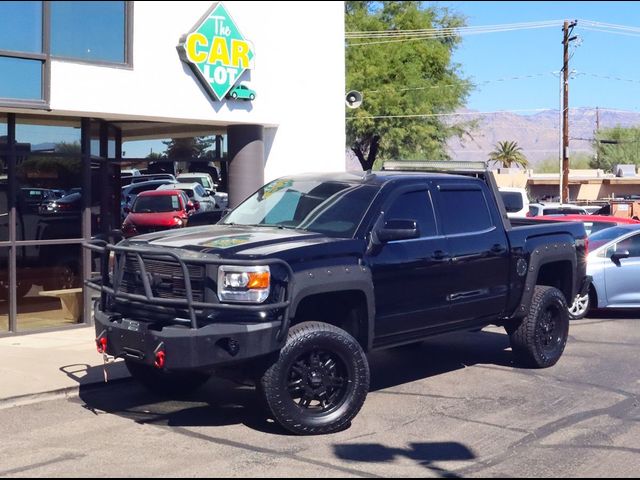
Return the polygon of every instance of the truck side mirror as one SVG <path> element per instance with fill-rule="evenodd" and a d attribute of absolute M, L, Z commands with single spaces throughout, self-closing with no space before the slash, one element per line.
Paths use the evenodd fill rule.
<path fill-rule="evenodd" d="M 391 241 L 411 239 L 419 237 L 419 230 L 417 224 L 414 220 L 400 219 L 393 219 L 385 222 L 383 227 L 374 232 L 379 242 L 386 243 Z"/>

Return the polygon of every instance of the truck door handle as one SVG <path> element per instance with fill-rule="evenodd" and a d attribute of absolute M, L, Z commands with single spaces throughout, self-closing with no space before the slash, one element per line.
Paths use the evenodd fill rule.
<path fill-rule="evenodd" d="M 433 260 L 440 261 L 447 261 L 451 258 L 448 253 L 441 250 L 437 250 L 433 252 L 431 256 Z"/>
<path fill-rule="evenodd" d="M 504 253 L 506 250 L 506 249 L 503 245 L 499 244 L 494 244 L 491 249 L 491 253 L 500 254 Z"/>

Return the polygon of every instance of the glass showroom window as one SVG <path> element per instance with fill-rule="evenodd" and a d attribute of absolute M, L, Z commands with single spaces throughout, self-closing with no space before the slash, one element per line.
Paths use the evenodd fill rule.
<path fill-rule="evenodd" d="M 71 118 L 17 116 L 15 133 L 20 152 L 16 154 L 16 181 L 17 185 L 16 212 L 16 239 L 19 246 L 16 250 L 17 326 L 20 331 L 34 330 L 78 323 L 82 321 L 82 251 L 81 246 L 82 230 L 83 186 L 80 120 Z"/>
<path fill-rule="evenodd" d="M 33 1 L 9 1 L 0 3 L 0 99 L 7 99 L 3 103 L 14 101 L 21 102 L 42 102 L 44 98 L 43 77 L 44 65 L 46 57 L 43 47 L 43 2 Z"/>
<path fill-rule="evenodd" d="M 54 1 L 50 3 L 51 13 L 51 56 L 93 62 L 118 63 L 122 64 L 129 63 L 127 57 L 127 2 L 123 1 Z"/>

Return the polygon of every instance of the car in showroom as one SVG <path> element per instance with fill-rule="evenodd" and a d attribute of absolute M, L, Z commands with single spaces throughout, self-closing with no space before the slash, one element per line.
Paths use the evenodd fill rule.
<path fill-rule="evenodd" d="M 140 193 L 133 204 L 130 212 L 125 219 L 122 226 L 123 235 L 127 238 L 137 235 L 171 229 L 187 227 L 189 217 L 194 211 L 193 203 L 188 198 L 184 191 L 177 189 L 170 189 L 166 190 L 153 190 Z"/>
<path fill-rule="evenodd" d="M 640 308 L 640 251 L 640 226 L 637 222 L 617 225 L 591 234 L 589 238 L 589 253 L 587 257 L 587 274 L 592 276 L 592 281 L 587 294 L 577 296 L 570 310 L 570 315 L 574 318 L 583 318 L 591 308 L 609 308 L 613 309 L 630 308 Z"/>
<path fill-rule="evenodd" d="M 132 184 L 122 187 L 121 196 L 121 219 L 124 220 L 135 200 L 137 195 L 143 192 L 157 189 L 159 186 L 169 184 L 175 184 L 176 180 L 164 179 L 152 180 Z"/>
<path fill-rule="evenodd" d="M 212 195 L 203 187 L 198 183 L 195 182 L 191 183 L 180 183 L 164 185 L 158 187 L 158 190 L 175 189 L 181 190 L 185 192 L 194 205 L 195 209 L 198 213 L 211 212 L 216 210 L 216 201 L 214 196 Z"/>

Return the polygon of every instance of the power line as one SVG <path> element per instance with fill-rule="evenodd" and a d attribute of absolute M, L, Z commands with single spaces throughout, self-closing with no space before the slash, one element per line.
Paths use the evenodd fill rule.
<path fill-rule="evenodd" d="M 397 115 L 385 115 L 353 116 L 346 117 L 347 120 L 360 119 L 372 119 L 395 118 L 422 118 L 437 117 L 460 116 L 489 115 L 494 114 L 524 112 L 535 112 L 554 111 L 556 110 L 545 108 L 538 108 L 536 109 L 526 109 L 504 110 L 498 111 L 476 112 L 439 113 L 421 114 Z"/>
<path fill-rule="evenodd" d="M 510 77 L 506 77 L 495 79 L 485 80 L 477 82 L 472 82 L 475 86 L 479 86 L 494 83 L 515 80 L 524 80 L 553 74 L 553 72 L 548 72 L 546 73 L 540 73 Z M 394 88 L 393 91 L 406 91 L 423 90 L 440 88 L 459 87 L 462 85 L 458 84 L 440 84 L 438 85 L 421 86 L 398 88 Z M 385 90 L 365 90 L 361 93 L 377 93 L 382 92 Z"/>
<path fill-rule="evenodd" d="M 495 33 L 545 28 L 556 27 L 562 24 L 560 21 L 552 21 L 548 22 L 532 22 L 516 24 L 493 25 L 482 27 L 467 27 L 445 28 L 429 29 L 409 31 L 393 30 L 381 32 L 349 32 L 345 33 L 346 40 L 355 39 L 375 39 L 384 38 L 385 40 L 379 41 L 355 43 L 348 43 L 346 47 L 369 45 L 374 45 L 441 38 L 445 38 L 488 33 Z"/>
<path fill-rule="evenodd" d="M 371 31 L 351 31 L 345 32 L 345 38 L 370 38 L 407 36 L 438 35 L 452 34 L 461 35 L 471 32 L 472 33 L 487 31 L 492 32 L 498 30 L 524 29 L 557 26 L 562 24 L 562 20 L 551 20 L 553 21 L 533 22 L 526 22 L 477 26 L 447 27 L 407 30 L 400 29 Z"/>

